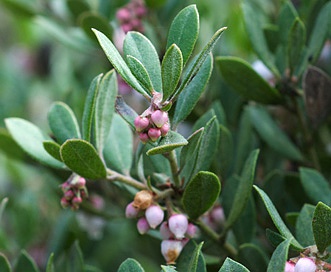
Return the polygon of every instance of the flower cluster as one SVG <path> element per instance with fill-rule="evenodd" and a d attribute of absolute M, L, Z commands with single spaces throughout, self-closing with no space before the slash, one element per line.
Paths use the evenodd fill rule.
<path fill-rule="evenodd" d="M 152 193 L 146 190 L 142 190 L 136 194 L 134 201 L 127 205 L 125 213 L 127 218 L 138 218 L 137 225 L 138 232 L 141 234 L 145 234 L 151 229 L 155 229 L 160 226 L 159 230 L 162 238 L 161 248 L 161 252 L 168 264 L 173 264 L 178 257 L 183 248 L 190 238 L 194 237 L 197 232 L 197 227 L 191 223 L 189 223 L 187 217 L 183 214 L 172 214 L 167 221 L 164 221 L 164 211 L 158 204 L 154 203 Z"/>
<path fill-rule="evenodd" d="M 122 30 L 126 33 L 132 30 L 138 31 L 140 32 L 144 32 L 144 28 L 142 23 L 142 19 L 147 15 L 147 10 L 145 5 L 143 1 L 141 0 L 133 0 L 118 10 L 116 14 L 116 18 L 117 18 L 121 26 Z"/>
<path fill-rule="evenodd" d="M 164 137 L 168 132 L 170 128 L 168 114 L 167 112 L 158 109 L 156 110 L 152 110 L 149 108 L 141 115 L 136 117 L 134 121 L 135 128 L 139 135 L 140 140 L 144 143 L 146 143 L 150 140 L 154 142 L 158 140 L 160 137 Z"/>
<path fill-rule="evenodd" d="M 62 190 L 64 195 L 63 196 L 61 200 L 61 204 L 63 208 L 71 207 L 71 209 L 76 210 L 79 208 L 80 203 L 82 203 L 83 199 L 87 198 L 88 194 L 87 195 L 86 181 L 83 177 L 75 176 L 70 178 L 65 182 L 61 185 Z"/>

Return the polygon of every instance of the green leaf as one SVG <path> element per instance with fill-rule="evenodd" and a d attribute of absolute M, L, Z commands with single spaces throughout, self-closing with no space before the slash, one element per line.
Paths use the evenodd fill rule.
<path fill-rule="evenodd" d="M 137 79 L 142 86 L 147 90 L 150 95 L 151 95 L 154 90 L 151 80 L 147 71 L 143 64 L 136 58 L 128 54 L 126 60 L 129 67 L 133 74 Z"/>
<path fill-rule="evenodd" d="M 108 136 L 113 116 L 115 109 L 115 103 L 117 92 L 117 79 L 115 71 L 111 70 L 103 77 L 100 83 L 98 92 L 96 100 L 95 117 L 95 132 L 96 146 L 100 154 L 101 154 Z"/>
<path fill-rule="evenodd" d="M 144 270 L 142 266 L 136 261 L 136 260 L 129 258 L 122 263 L 117 271 L 118 272 L 144 272 Z"/>
<path fill-rule="evenodd" d="M 97 152 L 92 145 L 88 142 L 83 140 L 74 139 L 72 140 L 68 140 L 62 145 L 60 150 L 62 159 L 63 161 L 71 170 L 79 175 L 89 179 L 98 179 L 106 177 L 106 169 Z"/>
<path fill-rule="evenodd" d="M 331 208 L 325 204 L 321 202 L 319 202 L 316 207 L 314 213 L 312 223 L 313 232 L 315 241 L 319 252 L 323 254 L 327 247 L 331 245 Z"/>
<path fill-rule="evenodd" d="M 180 85 L 170 99 L 170 100 L 175 99 L 176 99 L 179 94 L 181 93 L 197 74 L 203 64 L 217 42 L 226 28 L 227 27 L 224 27 L 215 32 L 215 33 L 207 44 L 202 50 L 199 55 L 198 55 L 191 68 L 188 72 L 183 78 Z"/>
<path fill-rule="evenodd" d="M 14 268 L 15 271 L 34 272 L 39 272 L 39 270 L 35 262 L 29 254 L 24 250 L 22 250 L 20 254 L 16 264 Z"/>
<path fill-rule="evenodd" d="M 78 241 L 76 240 L 71 247 L 69 253 L 68 251 L 66 266 L 69 271 L 85 271 L 84 268 L 84 263 L 83 254 Z"/>
<path fill-rule="evenodd" d="M 246 243 L 239 246 L 238 256 L 238 260 L 247 268 L 253 271 L 266 271 L 268 262 L 269 262 L 269 257 L 266 253 L 264 249 L 257 245 L 252 243 Z"/>
<path fill-rule="evenodd" d="M 3 222 L 1 221 L 4 210 L 8 202 L 8 198 L 6 197 L 4 198 L 3 198 L 0 204 L 0 222 Z"/>
<path fill-rule="evenodd" d="M 250 154 L 246 161 L 243 169 L 238 187 L 234 196 L 232 207 L 226 221 L 224 228 L 223 233 L 226 233 L 229 228 L 233 225 L 242 213 L 244 209 L 251 194 L 252 187 L 254 182 L 256 166 L 259 152 L 259 150 L 253 150 Z"/>
<path fill-rule="evenodd" d="M 73 112 L 69 106 L 62 102 L 56 102 L 52 104 L 52 105 L 48 113 L 48 122 L 51 129 L 57 141 L 61 144 L 68 139 L 81 138 L 79 127 L 77 120 Z"/>
<path fill-rule="evenodd" d="M 207 84 L 211 75 L 213 67 L 213 61 L 211 53 L 210 56 L 208 56 L 195 77 L 192 80 L 184 89 L 178 97 L 176 104 L 175 112 L 173 118 L 172 125 L 175 126 L 182 121 L 191 113 L 198 101 Z"/>
<path fill-rule="evenodd" d="M 47 272 L 55 272 L 54 263 L 54 253 L 52 253 L 49 258 L 47 262 L 46 271 Z"/>
<path fill-rule="evenodd" d="M 282 271 L 284 271 L 286 262 L 288 257 L 288 253 L 291 242 L 291 239 L 287 239 L 280 244 L 278 246 L 274 252 L 273 253 L 270 261 L 268 267 L 267 272 Z"/>
<path fill-rule="evenodd" d="M 151 155 L 162 154 L 169 152 L 179 147 L 184 146 L 188 144 L 187 140 L 181 135 L 180 134 L 173 131 L 169 131 L 166 136 L 162 137 L 160 141 L 156 147 L 149 149 L 146 153 L 147 155 Z"/>
<path fill-rule="evenodd" d="M 274 74 L 278 77 L 280 76 L 279 72 L 276 67 L 274 63 L 273 55 L 269 51 L 267 43 L 263 32 L 263 28 L 261 27 L 262 23 L 259 16 L 256 15 L 256 11 L 253 6 L 251 1 L 242 1 L 242 7 L 244 18 L 246 30 L 252 46 L 255 52 L 262 61 L 272 72 Z"/>
<path fill-rule="evenodd" d="M 79 16 L 78 20 L 81 27 L 85 33 L 88 37 L 94 40 L 96 38 L 92 30 L 91 31 L 92 28 L 97 29 L 103 33 L 109 38 L 112 38 L 113 34 L 113 30 L 110 24 L 107 19 L 99 14 L 97 14 L 94 12 L 86 11 Z"/>
<path fill-rule="evenodd" d="M 134 89 L 140 93 L 148 99 L 150 97 L 139 83 L 130 70 L 118 51 L 113 44 L 104 34 L 99 31 L 95 29 L 92 29 L 95 34 L 97 37 L 99 42 L 107 57 L 112 64 L 116 70 L 127 83 Z"/>
<path fill-rule="evenodd" d="M 133 142 L 132 131 L 124 120 L 118 115 L 114 115 L 114 116 L 110 130 L 103 153 L 107 165 L 111 168 L 127 175 L 130 171 L 132 163 L 133 149 Z"/>
<path fill-rule="evenodd" d="M 51 138 L 43 134 L 38 127 L 31 123 L 23 119 L 17 118 L 8 118 L 5 120 L 6 126 L 13 138 L 21 148 L 25 151 L 32 157 L 49 166 L 56 168 L 64 168 L 64 165 L 46 152 L 43 146 L 43 142 L 51 139 Z"/>
<path fill-rule="evenodd" d="M 26 2 L 7 0 L 2 0 L 1 3 L 3 5 L 12 12 L 15 16 L 19 16 L 23 17 L 30 18 L 36 15 L 36 12 L 38 12 L 33 6 L 33 4 Z"/>
<path fill-rule="evenodd" d="M 260 196 L 272 220 L 281 235 L 287 239 L 292 239 L 291 244 L 295 247 L 299 249 L 302 249 L 302 247 L 294 237 L 281 218 L 279 214 L 274 205 L 266 193 L 255 185 L 253 185 L 253 186 Z"/>
<path fill-rule="evenodd" d="M 84 12 L 91 10 L 90 9 L 89 5 L 84 1 L 80 0 L 67 0 L 66 3 L 68 8 L 73 16 L 77 19 L 81 13 L 82 14 Z"/>
<path fill-rule="evenodd" d="M 290 30 L 289 36 L 288 49 L 289 63 L 288 67 L 289 67 L 292 73 L 296 70 L 298 66 L 301 62 L 301 58 L 302 58 L 305 46 L 306 38 L 306 30 L 304 25 L 302 21 L 298 18 L 296 18 Z"/>
<path fill-rule="evenodd" d="M 131 31 L 126 34 L 123 46 L 124 55 L 130 55 L 139 60 L 146 69 L 153 86 L 154 90 L 161 92 L 162 90 L 161 67 L 159 57 L 157 52 L 155 48 L 148 38 L 138 32 Z M 132 70 L 130 66 L 131 72 Z"/>
<path fill-rule="evenodd" d="M 118 114 L 122 116 L 122 117 L 131 127 L 131 128 L 135 130 L 134 120 L 138 115 L 132 108 L 125 103 L 124 99 L 120 96 L 116 97 L 115 108 Z"/>
<path fill-rule="evenodd" d="M 0 148 L 3 153 L 8 157 L 20 160 L 22 160 L 25 155 L 24 151 L 22 149 L 15 141 L 10 134 L 7 129 L 3 128 L 0 128 Z"/>
<path fill-rule="evenodd" d="M 83 114 L 82 121 L 82 133 L 83 139 L 89 142 L 91 141 L 91 136 L 93 123 L 95 112 L 95 106 L 98 93 L 99 89 L 99 85 L 101 80 L 102 74 L 101 74 L 96 77 L 92 81 L 87 94 L 85 101 Z"/>
<path fill-rule="evenodd" d="M 297 147 L 293 144 L 285 133 L 280 128 L 265 109 L 261 107 L 248 107 L 247 110 L 251 118 L 251 122 L 254 127 L 263 140 L 273 149 L 284 156 L 290 159 L 298 161 L 302 161 L 303 157 L 301 153 Z"/>
<path fill-rule="evenodd" d="M 233 260 L 228 257 L 227 257 L 222 266 L 218 272 L 249 272 L 249 270 L 241 264 Z"/>
<path fill-rule="evenodd" d="M 203 245 L 203 241 L 198 245 L 196 244 L 194 240 L 190 240 L 185 246 L 182 251 L 179 257 L 176 261 L 176 269 L 179 271 L 201 272 L 206 272 L 206 266 L 204 258 L 202 254 L 201 249 Z"/>
<path fill-rule="evenodd" d="M 260 103 L 267 104 L 276 104 L 281 102 L 282 98 L 278 91 L 274 88 L 266 81 L 245 61 L 239 58 L 235 57 L 217 57 L 216 61 L 223 77 L 226 83 L 230 85 L 233 89 L 246 99 L 255 101 Z"/>
<path fill-rule="evenodd" d="M 172 22 L 169 30 L 167 42 L 167 49 L 173 44 L 177 44 L 180 49 L 183 55 L 183 64 L 185 65 L 193 50 L 198 37 L 199 29 L 199 14 L 196 5 L 190 5 L 179 12 Z"/>
<path fill-rule="evenodd" d="M 300 177 L 302 185 L 305 191 L 308 196 L 313 202 L 313 204 L 317 204 L 320 201 L 327 204 L 330 204 L 331 200 L 331 189 L 330 185 L 326 179 L 317 171 L 316 170 L 302 167 L 300 169 Z"/>
<path fill-rule="evenodd" d="M 183 205 L 186 212 L 191 219 L 196 219 L 205 212 L 211 208 L 217 199 L 221 190 L 221 184 L 218 177 L 214 174 L 210 172 L 204 171 L 200 171 L 192 178 L 186 186 L 184 192 L 182 202 L 183 200 Z"/>
<path fill-rule="evenodd" d="M 62 161 L 62 159 L 60 153 L 60 148 L 61 146 L 57 143 L 53 141 L 44 141 L 43 144 L 44 149 L 46 150 L 48 154 L 49 154 L 54 158 L 60 161 Z"/>
<path fill-rule="evenodd" d="M 182 54 L 179 47 L 175 44 L 172 44 L 168 49 L 165 54 L 162 61 L 161 72 L 162 76 L 163 96 L 163 101 L 165 101 L 172 95 L 176 88 L 182 73 L 183 65 L 183 59 Z"/>
<path fill-rule="evenodd" d="M 8 260 L 4 254 L 0 253 L 0 271 L 5 272 L 12 272 L 12 270 L 10 264 Z"/>
<path fill-rule="evenodd" d="M 218 152 L 218 159 L 216 156 L 215 160 L 217 164 L 218 168 L 223 175 L 226 176 L 233 164 L 233 158 L 234 148 L 233 137 L 229 129 L 222 125 L 220 125 L 220 140 Z"/>
<path fill-rule="evenodd" d="M 295 231 L 297 240 L 305 247 L 315 244 L 312 226 L 313 214 L 314 214 L 315 206 L 308 204 L 304 204 L 304 205 L 301 210 L 297 219 L 295 227 Z"/>
<path fill-rule="evenodd" d="M 161 265 L 162 271 L 165 272 L 177 272 L 176 267 L 173 266 L 169 266 Z"/>

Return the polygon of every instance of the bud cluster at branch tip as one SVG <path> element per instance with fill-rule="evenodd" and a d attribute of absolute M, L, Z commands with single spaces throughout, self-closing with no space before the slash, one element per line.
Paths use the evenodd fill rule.
<path fill-rule="evenodd" d="M 88 195 L 86 185 L 86 180 L 82 177 L 76 176 L 72 176 L 74 177 L 71 177 L 65 182 L 61 185 L 62 190 L 64 195 L 63 196 L 61 200 L 61 204 L 63 208 L 71 207 L 72 210 L 78 210 L 80 205 L 84 199 L 86 199 Z"/>

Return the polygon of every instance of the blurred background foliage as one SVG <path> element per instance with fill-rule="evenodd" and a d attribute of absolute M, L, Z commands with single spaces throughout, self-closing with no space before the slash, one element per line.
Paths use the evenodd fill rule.
<path fill-rule="evenodd" d="M 0 199 L 9 198 L 5 211 L 0 219 L 0 250 L 14 262 L 22 249 L 26 249 L 40 267 L 44 267 L 50 253 L 54 251 L 56 260 L 65 262 L 65 252 L 69 251 L 75 240 L 79 241 L 86 262 L 105 271 L 115 271 L 121 262 L 129 256 L 138 260 L 147 271 L 158 271 L 163 260 L 159 249 L 159 240 L 138 235 L 134 222 L 124 219 L 124 208 L 130 196 L 118 188 L 100 184 L 91 190 L 97 194 L 103 191 L 104 219 L 90 214 L 82 210 L 76 213 L 61 209 L 59 199 L 59 185 L 67 179 L 67 173 L 51 171 L 27 157 L 11 139 L 4 127 L 4 119 L 8 117 L 23 117 L 49 132 L 47 125 L 47 112 L 52 102 L 59 100 L 69 104 L 80 120 L 87 90 L 91 81 L 97 74 L 107 72 L 111 67 L 90 31 L 91 26 L 99 29 L 112 38 L 117 28 L 116 11 L 129 2 L 120 0 L 0 0 L 0 185 Z M 266 143 L 259 140 L 243 109 L 247 102 L 225 84 L 218 70 L 214 69 L 212 77 L 205 93 L 186 123 L 192 123 L 205 113 L 208 108 L 216 101 L 220 102 L 223 110 L 223 124 L 231 131 L 234 143 L 242 143 L 247 151 L 260 146 L 263 150 L 262 157 L 264 168 L 259 169 L 258 178 L 263 176 L 263 184 L 283 216 L 287 212 L 299 211 L 307 197 L 298 183 L 298 175 L 276 170 L 291 170 L 297 166 L 265 147 Z M 143 21 L 146 36 L 154 43 L 160 55 L 164 54 L 167 31 L 174 16 L 184 7 L 190 4 L 196 4 L 200 14 L 200 34 L 196 50 L 200 50 L 218 28 L 226 25 L 228 29 L 213 51 L 215 56 L 238 56 L 252 63 L 257 60 L 245 29 L 240 0 L 179 1 L 175 0 L 146 0 L 148 14 Z M 295 0 L 294 3 L 309 35 L 320 9 L 328 0 Z M 277 20 L 282 0 L 252 0 L 256 13 L 266 27 L 272 27 Z M 323 130 L 324 142 L 322 156 L 322 168 L 326 177 L 330 178 L 330 154 L 331 138 L 327 130 Z M 327 73 L 331 74 L 330 53 L 326 49 L 317 65 Z M 123 92 L 127 99 L 139 104 L 135 94 Z M 218 166 L 215 159 L 215 172 L 226 178 L 226 174 Z M 291 125 L 288 118 L 282 124 L 283 128 Z M 267 218 L 265 210 L 261 208 L 261 218 Z M 242 165 L 237 164 L 230 167 L 240 170 Z M 271 35 L 269 40 L 270 48 L 275 37 Z M 266 221 L 262 225 L 267 227 L 271 224 Z M 242 135 L 249 135 L 244 140 Z M 244 257 L 249 263 L 249 256 Z"/>

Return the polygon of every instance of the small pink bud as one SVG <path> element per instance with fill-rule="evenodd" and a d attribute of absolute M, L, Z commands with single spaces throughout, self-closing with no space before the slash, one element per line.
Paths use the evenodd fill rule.
<path fill-rule="evenodd" d="M 159 110 L 155 110 L 151 115 L 151 119 L 154 124 L 158 127 L 161 128 L 167 121 L 168 123 L 168 113 L 164 111 Z"/>
<path fill-rule="evenodd" d="M 173 233 L 170 230 L 168 226 L 168 222 L 165 221 L 161 224 L 160 229 L 160 234 L 163 240 L 167 240 L 171 238 L 175 238 L 173 237 Z"/>
<path fill-rule="evenodd" d="M 150 128 L 148 131 L 148 135 L 153 142 L 157 141 L 161 135 L 161 132 L 159 128 Z"/>
<path fill-rule="evenodd" d="M 125 23 L 121 25 L 121 27 L 124 33 L 126 33 L 132 30 L 132 25 L 129 23 Z"/>
<path fill-rule="evenodd" d="M 82 203 L 82 198 L 77 196 L 78 197 L 74 197 L 72 200 L 73 205 L 74 204 L 78 204 Z"/>
<path fill-rule="evenodd" d="M 61 206 L 64 208 L 66 208 L 70 206 L 70 202 L 64 197 L 62 198 L 61 199 Z"/>
<path fill-rule="evenodd" d="M 186 231 L 186 235 L 191 238 L 195 237 L 197 234 L 198 229 L 197 226 L 193 225 L 195 224 L 189 223 Z"/>
<path fill-rule="evenodd" d="M 305 257 L 301 258 L 300 258 L 296 264 L 294 270 L 294 272 L 315 272 L 316 270 L 316 265 L 313 259 Z"/>
<path fill-rule="evenodd" d="M 137 222 L 137 228 L 138 232 L 142 235 L 146 233 L 147 233 L 150 228 L 150 227 L 145 217 L 141 217 Z"/>
<path fill-rule="evenodd" d="M 81 177 L 79 177 L 78 180 L 75 181 L 75 183 L 73 183 L 73 186 L 76 188 L 80 189 L 84 187 L 85 187 L 86 183 L 86 182 L 85 178 Z"/>
<path fill-rule="evenodd" d="M 71 190 L 69 190 L 64 193 L 64 198 L 68 200 L 71 200 L 74 196 L 75 195 L 73 191 Z"/>
<path fill-rule="evenodd" d="M 123 8 L 119 9 L 116 13 L 116 18 L 121 22 L 129 21 L 131 17 L 131 12 L 126 8 Z"/>
<path fill-rule="evenodd" d="M 166 136 L 170 129 L 170 126 L 168 122 L 166 123 L 160 128 L 161 134 L 162 137 Z"/>
<path fill-rule="evenodd" d="M 219 205 L 217 206 L 215 206 L 211 211 L 210 216 L 212 221 L 220 225 L 222 225 L 224 223 L 225 219 L 224 211 L 223 208 Z"/>
<path fill-rule="evenodd" d="M 136 218 L 139 212 L 139 209 L 133 206 L 133 202 L 132 202 L 130 203 L 126 206 L 126 208 L 125 212 L 126 218 Z"/>
<path fill-rule="evenodd" d="M 170 231 L 174 234 L 177 239 L 181 239 L 184 238 L 186 232 L 188 227 L 188 220 L 186 216 L 182 214 L 175 214 L 171 216 L 168 221 Z"/>
<path fill-rule="evenodd" d="M 161 252 L 167 263 L 168 264 L 174 264 L 176 260 L 180 254 L 183 248 L 183 244 L 181 241 L 175 240 L 163 240 L 161 244 Z"/>
<path fill-rule="evenodd" d="M 146 117 L 137 116 L 134 121 L 134 124 L 137 132 L 141 132 L 146 129 L 149 125 L 149 119 Z"/>
<path fill-rule="evenodd" d="M 147 13 L 147 9 L 143 6 L 137 6 L 135 10 L 135 12 L 137 16 L 137 17 L 141 18 L 145 16 Z"/>
<path fill-rule="evenodd" d="M 287 261 L 285 265 L 285 269 L 284 272 L 294 272 L 295 264 L 294 262 L 288 261 Z"/>
<path fill-rule="evenodd" d="M 164 212 L 159 205 L 152 205 L 146 209 L 145 215 L 146 219 L 149 224 L 150 227 L 154 229 L 163 221 L 164 217 Z"/>
<path fill-rule="evenodd" d="M 139 137 L 142 143 L 144 143 L 144 144 L 148 142 L 150 139 L 147 133 L 141 132 L 140 134 L 139 132 Z"/>

